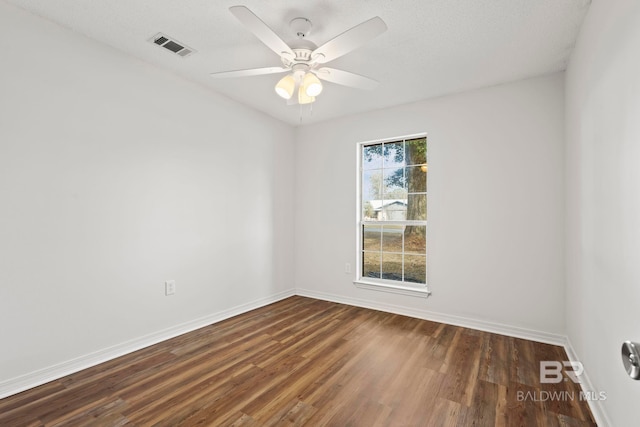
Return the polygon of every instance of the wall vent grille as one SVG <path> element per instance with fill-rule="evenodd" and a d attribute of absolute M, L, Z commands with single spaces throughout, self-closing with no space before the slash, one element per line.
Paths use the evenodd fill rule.
<path fill-rule="evenodd" d="M 172 38 L 162 33 L 158 33 L 149 40 L 155 44 L 162 47 L 175 54 L 179 56 L 184 57 L 188 56 L 196 52 L 195 50 Z"/>

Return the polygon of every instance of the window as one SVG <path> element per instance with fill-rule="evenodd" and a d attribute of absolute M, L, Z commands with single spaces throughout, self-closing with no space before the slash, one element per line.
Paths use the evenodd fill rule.
<path fill-rule="evenodd" d="M 426 247 L 427 203 L 427 139 L 424 135 L 387 141 L 363 143 L 359 144 L 359 225 L 358 236 L 359 266 L 356 284 L 362 287 L 380 287 L 411 294 L 428 295 L 426 287 L 427 268 Z"/>

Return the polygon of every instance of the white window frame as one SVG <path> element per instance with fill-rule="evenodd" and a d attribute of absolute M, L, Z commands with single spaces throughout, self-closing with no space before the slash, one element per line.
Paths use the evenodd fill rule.
<path fill-rule="evenodd" d="M 427 274 L 426 283 L 422 284 L 396 281 L 392 280 L 362 277 L 363 248 L 362 247 L 362 233 L 363 225 L 412 225 L 427 226 L 427 221 L 366 221 L 362 219 L 362 184 L 363 164 L 362 155 L 364 146 L 383 143 L 387 143 L 427 137 L 426 132 L 417 134 L 360 142 L 356 144 L 357 170 L 356 176 L 357 190 L 356 213 L 356 246 L 357 250 L 356 277 L 353 283 L 357 288 L 387 292 L 418 297 L 426 298 L 431 295 L 428 285 L 429 268 L 428 267 L 428 249 L 426 254 L 427 264 Z"/>

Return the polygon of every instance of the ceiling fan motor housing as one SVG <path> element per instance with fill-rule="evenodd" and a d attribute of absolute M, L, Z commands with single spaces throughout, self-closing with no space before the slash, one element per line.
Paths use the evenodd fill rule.
<path fill-rule="evenodd" d="M 293 69 L 297 65 L 304 65 L 308 68 L 313 66 L 316 58 L 313 57 L 312 54 L 315 49 L 315 45 L 310 42 L 310 47 L 292 48 L 292 50 L 296 56 L 292 58 L 290 55 L 282 55 L 281 58 L 282 62 L 285 67 Z"/>

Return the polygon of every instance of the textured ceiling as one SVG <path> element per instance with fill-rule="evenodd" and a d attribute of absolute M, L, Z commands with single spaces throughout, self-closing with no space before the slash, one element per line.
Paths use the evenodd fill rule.
<path fill-rule="evenodd" d="M 127 0 L 5 0 L 46 18 L 198 83 L 292 125 L 306 124 L 346 115 L 564 70 L 583 19 L 591 0 L 364 0 L 360 1 L 324 0 Z M 389 30 L 356 50 L 327 65 L 367 76 L 380 81 L 380 86 L 372 91 L 364 91 L 328 83 L 312 107 L 289 106 L 275 94 L 273 87 L 282 75 L 218 79 L 210 78 L 209 72 L 281 65 L 278 57 L 244 28 L 227 8 L 240 3 L 248 7 L 288 43 L 295 38 L 288 25 L 291 19 L 302 16 L 314 22 L 308 39 L 319 45 L 348 29 L 374 16 L 381 16 Z M 183 59 L 147 41 L 160 31 L 196 50 L 195 54 Z"/>

